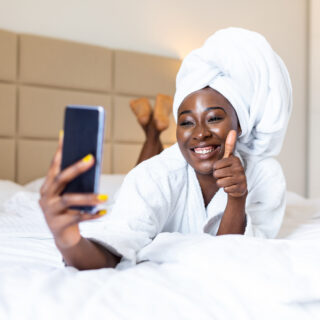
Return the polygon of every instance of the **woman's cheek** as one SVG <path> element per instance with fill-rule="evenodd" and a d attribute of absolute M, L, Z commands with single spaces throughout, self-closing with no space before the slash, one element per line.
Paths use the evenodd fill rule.
<path fill-rule="evenodd" d="M 226 138 L 228 133 L 231 129 L 230 127 L 230 130 L 228 125 L 228 127 L 226 126 L 215 126 L 211 131 L 216 135 L 223 139 L 224 141 L 225 139 Z"/>
<path fill-rule="evenodd" d="M 191 130 L 187 130 L 187 129 L 185 130 L 179 130 L 177 133 L 177 140 L 179 143 L 183 143 L 189 140 L 189 139 L 192 134 Z"/>
<path fill-rule="evenodd" d="M 224 140 L 225 140 L 230 130 L 237 130 L 237 127 L 234 128 L 233 121 L 230 119 L 225 119 L 226 121 L 221 122 L 221 123 L 213 128 L 212 131 L 213 132 L 218 136 Z"/>

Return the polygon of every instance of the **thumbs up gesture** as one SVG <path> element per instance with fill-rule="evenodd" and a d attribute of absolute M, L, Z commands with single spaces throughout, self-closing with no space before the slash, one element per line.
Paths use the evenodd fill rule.
<path fill-rule="evenodd" d="M 235 130 L 230 130 L 225 141 L 225 147 L 224 145 L 225 151 L 224 149 L 224 154 L 223 158 L 230 158 L 228 157 L 232 154 L 235 147 L 237 136 L 237 134 Z"/>
<path fill-rule="evenodd" d="M 247 183 L 244 169 L 241 162 L 239 158 L 233 155 L 233 153 L 236 143 L 237 138 L 237 134 L 235 130 L 231 130 L 228 134 L 224 146 L 224 155 L 222 159 L 215 162 L 213 176 L 216 178 L 218 187 L 220 188 L 224 188 L 224 190 L 230 197 L 237 198 L 246 196 L 247 192 Z"/>

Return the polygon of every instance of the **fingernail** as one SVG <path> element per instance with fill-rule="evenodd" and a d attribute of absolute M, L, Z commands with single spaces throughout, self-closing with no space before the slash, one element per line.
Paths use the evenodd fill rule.
<path fill-rule="evenodd" d="M 100 210 L 98 213 L 99 216 L 104 216 L 107 212 L 107 210 Z"/>
<path fill-rule="evenodd" d="M 64 135 L 64 130 L 61 129 L 59 132 L 59 139 L 62 139 Z"/>
<path fill-rule="evenodd" d="M 89 154 L 85 156 L 82 160 L 84 162 L 88 162 L 92 160 L 93 156 L 92 154 Z"/>
<path fill-rule="evenodd" d="M 101 194 L 97 195 L 97 198 L 98 200 L 103 202 L 108 200 L 108 195 L 104 194 Z"/>

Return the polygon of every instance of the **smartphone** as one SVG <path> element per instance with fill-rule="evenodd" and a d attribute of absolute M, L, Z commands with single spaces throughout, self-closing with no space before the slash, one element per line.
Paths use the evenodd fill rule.
<path fill-rule="evenodd" d="M 103 145 L 105 117 L 105 112 L 103 106 L 90 106 L 68 105 L 65 110 L 63 148 L 62 155 L 61 170 L 65 169 L 89 154 L 93 155 L 95 159 L 95 164 L 87 171 L 81 174 L 68 184 L 62 193 L 99 193 L 99 181 L 101 170 L 103 149 Z M 94 213 L 97 211 L 96 207 L 88 206 L 77 206 L 72 208 L 88 213 Z"/>

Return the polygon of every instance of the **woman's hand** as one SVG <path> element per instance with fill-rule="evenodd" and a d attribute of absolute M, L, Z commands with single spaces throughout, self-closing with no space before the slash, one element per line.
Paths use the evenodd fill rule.
<path fill-rule="evenodd" d="M 79 228 L 79 222 L 95 219 L 106 213 L 106 211 L 101 211 L 95 214 L 82 213 L 78 210 L 72 210 L 68 207 L 75 206 L 93 206 L 98 204 L 107 200 L 107 195 L 85 194 L 67 194 L 61 195 L 61 193 L 69 182 L 84 172 L 91 168 L 94 163 L 94 159 L 92 155 L 88 155 L 74 164 L 62 171 L 60 169 L 62 154 L 62 136 L 60 134 L 59 145 L 53 159 L 44 183 L 41 188 L 40 193 L 41 196 L 39 202 L 44 214 L 47 223 L 55 239 L 57 246 L 61 248 L 69 248 L 76 245 L 81 239 Z"/>
<path fill-rule="evenodd" d="M 225 144 L 224 158 L 214 163 L 214 171 L 213 175 L 217 180 L 217 184 L 219 188 L 224 188 L 224 191 L 227 193 L 229 197 L 237 198 L 241 198 L 246 197 L 247 193 L 247 184 L 245 172 L 240 160 L 240 159 L 232 154 L 236 143 L 237 135 L 236 130 L 231 130 L 228 134 Z"/>

